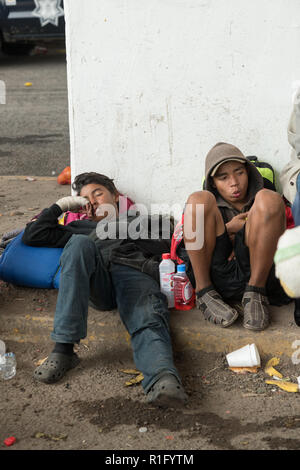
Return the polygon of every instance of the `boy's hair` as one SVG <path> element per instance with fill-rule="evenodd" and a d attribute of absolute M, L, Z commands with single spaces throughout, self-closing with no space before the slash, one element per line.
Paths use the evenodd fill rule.
<path fill-rule="evenodd" d="M 94 172 L 86 172 L 76 176 L 74 181 L 72 185 L 72 189 L 79 195 L 83 186 L 90 184 L 99 184 L 103 186 L 107 189 L 113 194 L 118 194 L 118 191 L 115 186 L 112 179 L 104 175 Z"/>

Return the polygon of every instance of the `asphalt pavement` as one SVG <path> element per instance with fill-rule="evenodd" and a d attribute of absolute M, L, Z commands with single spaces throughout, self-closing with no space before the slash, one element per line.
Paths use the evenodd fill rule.
<path fill-rule="evenodd" d="M 58 175 L 70 162 L 67 83 L 66 56 L 62 45 L 49 49 L 46 54 L 34 55 L 15 55 L 0 57 L 0 79 L 3 87 L 3 81 L 6 89 L 6 104 L 0 104 L 0 175 L 24 175 L 47 176 Z"/>

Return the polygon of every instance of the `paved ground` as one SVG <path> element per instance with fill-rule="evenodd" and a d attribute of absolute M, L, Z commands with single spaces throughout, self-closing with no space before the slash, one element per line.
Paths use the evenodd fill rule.
<path fill-rule="evenodd" d="M 90 309 L 88 336 L 77 349 L 82 362 L 60 382 L 51 386 L 35 382 L 32 373 L 38 362 L 47 356 L 52 346 L 48 337 L 52 327 L 57 291 L 51 290 L 31 289 L 9 285 L 0 281 L 0 338 L 6 342 L 8 349 L 17 353 L 17 375 L 9 381 L 0 383 L 0 450 L 75 450 L 154 450 L 177 451 L 182 450 L 299 449 L 300 405 L 300 393 L 289 393 L 265 382 L 268 377 L 264 370 L 267 360 L 275 356 L 281 360 L 276 369 L 295 383 L 300 373 L 299 366 L 292 358 L 300 360 L 300 345 L 293 349 L 293 343 L 300 340 L 300 330 L 293 322 L 293 305 L 283 308 L 272 307 L 272 324 L 265 332 L 251 333 L 243 328 L 241 319 L 229 329 L 221 329 L 204 321 L 197 310 L 171 313 L 171 324 L 175 361 L 190 399 L 188 406 L 182 410 L 158 410 L 146 404 L 141 384 L 129 386 L 124 384 L 136 375 L 125 373 L 130 369 L 135 369 L 128 335 L 121 323 L 117 312 L 100 312 Z M 0 177 L 0 233 L 22 226 L 36 213 L 70 191 L 70 187 L 60 186 L 52 178 L 38 178 L 34 181 L 12 177 Z M 225 353 L 251 342 L 255 342 L 261 355 L 262 366 L 255 374 L 237 375 L 227 368 Z M 18 440 L 13 447 L 5 448 L 3 440 L 12 434 Z"/>
<path fill-rule="evenodd" d="M 70 162 L 67 89 L 66 66 L 65 54 L 56 47 L 49 50 L 48 55 L 22 56 L 8 56 L 0 58 L 0 80 L 4 81 L 6 86 L 6 105 L 0 104 L 0 175 L 36 175 L 51 176 L 55 171 L 57 175 Z M 30 87 L 25 87 L 26 82 L 33 83 Z"/>

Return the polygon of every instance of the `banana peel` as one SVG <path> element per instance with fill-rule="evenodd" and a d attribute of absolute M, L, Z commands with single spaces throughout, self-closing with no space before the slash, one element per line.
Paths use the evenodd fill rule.
<path fill-rule="evenodd" d="M 121 369 L 120 371 L 126 374 L 133 375 L 135 375 L 135 377 L 134 377 L 128 381 L 125 382 L 125 386 L 131 386 L 140 383 L 144 378 L 143 374 L 139 371 L 134 369 Z"/>
<path fill-rule="evenodd" d="M 144 378 L 143 374 L 141 373 L 138 375 L 137 375 L 133 378 L 128 381 L 125 382 L 125 386 L 130 386 L 140 383 Z"/>
<path fill-rule="evenodd" d="M 266 373 L 272 377 L 277 377 L 281 379 L 283 378 L 283 375 L 279 372 L 272 366 L 274 366 L 278 365 L 280 361 L 280 359 L 276 357 L 272 357 L 267 363 L 264 370 L 265 370 Z"/>
<path fill-rule="evenodd" d="M 299 392 L 299 388 L 298 384 L 281 380 L 268 380 L 264 381 L 268 384 L 270 384 L 275 385 L 284 390 L 288 392 Z"/>
<path fill-rule="evenodd" d="M 283 390 L 289 392 L 296 393 L 294 392 L 299 392 L 299 387 L 298 383 L 293 383 L 282 377 L 284 376 L 273 367 L 278 365 L 280 361 L 280 359 L 276 357 L 273 357 L 268 361 L 264 370 L 269 376 L 274 377 L 275 380 L 266 380 L 265 382 L 268 384 L 276 385 L 277 386 Z"/>

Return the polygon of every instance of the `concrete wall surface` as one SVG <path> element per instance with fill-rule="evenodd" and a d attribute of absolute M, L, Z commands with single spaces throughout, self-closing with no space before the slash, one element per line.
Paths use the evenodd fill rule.
<path fill-rule="evenodd" d="M 247 155 L 255 155 L 272 164 L 278 172 L 290 158 L 290 151 L 287 141 L 287 128 L 292 102 L 292 85 L 300 76 L 300 2 L 295 0 L 65 0 L 71 155 L 72 176 L 84 171 L 99 171 L 113 177 L 118 187 L 139 202 L 182 206 L 190 192 L 200 189 L 204 170 L 204 159 L 210 148 L 219 141 L 234 143 Z"/>

